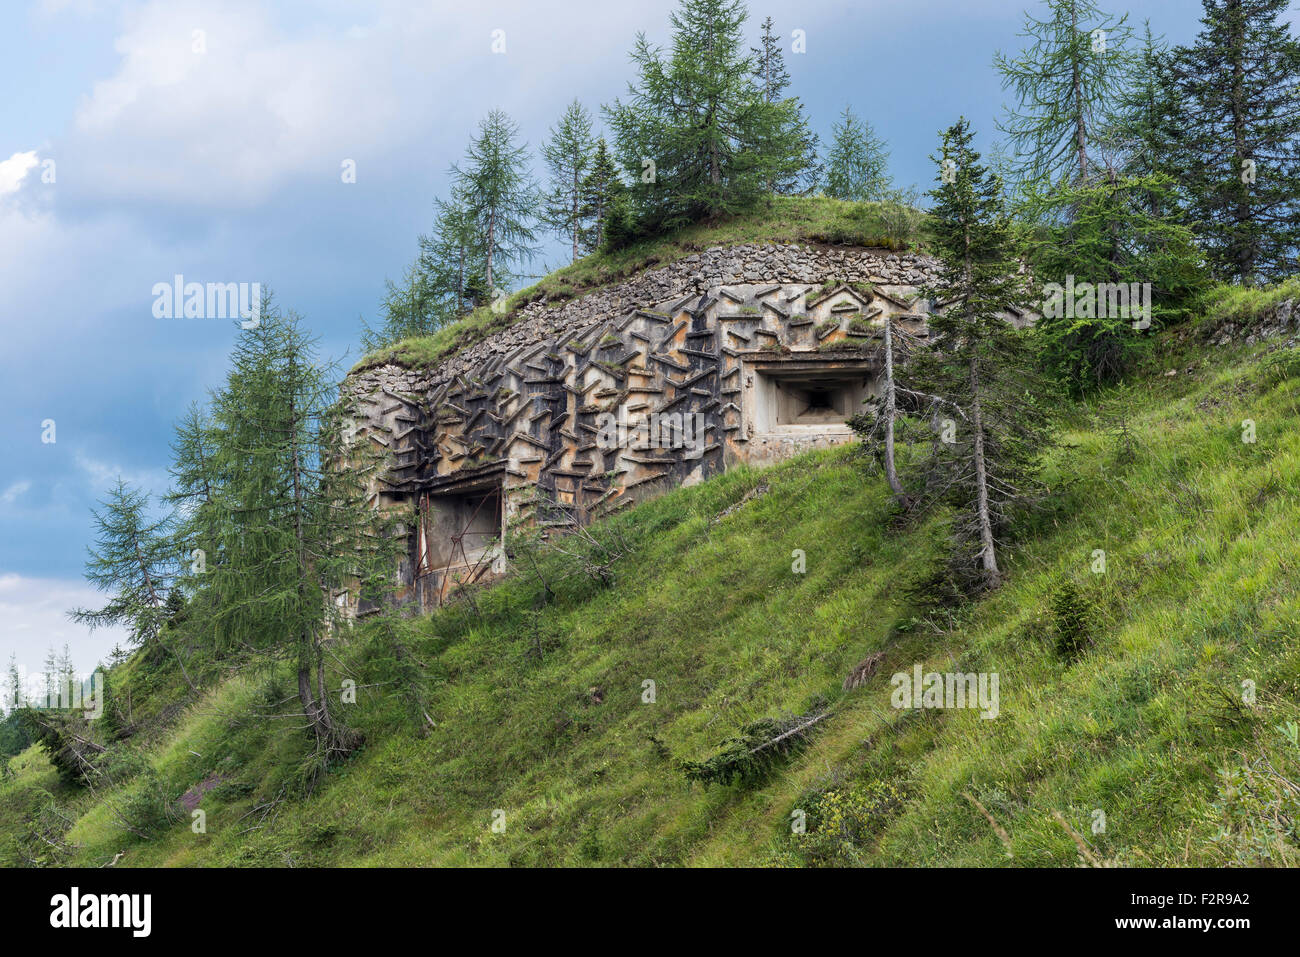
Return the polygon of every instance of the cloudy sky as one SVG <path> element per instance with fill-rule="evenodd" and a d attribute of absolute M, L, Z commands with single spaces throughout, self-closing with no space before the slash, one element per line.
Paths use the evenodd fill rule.
<path fill-rule="evenodd" d="M 189 282 L 269 282 L 282 303 L 303 313 L 329 356 L 355 358 L 360 317 L 373 318 L 385 278 L 399 276 L 477 120 L 493 107 L 509 111 L 534 146 L 574 96 L 594 110 L 624 92 L 629 76 L 627 54 L 639 29 L 655 41 L 667 38 L 668 3 L 581 0 L 502 2 L 171 0 L 138 3 L 97 0 L 6 0 L 0 40 L 0 255 L 0 657 L 37 669 L 47 647 L 69 643 L 79 667 L 90 668 L 120 636 L 88 633 L 66 622 L 65 609 L 98 600 L 80 578 L 92 527 L 90 509 L 119 475 L 156 492 L 165 488 L 171 426 L 188 404 L 219 383 L 235 326 L 224 320 L 155 318 L 153 286 L 181 273 Z M 1025 0 L 752 0 L 750 34 L 768 13 L 788 43 L 792 30 L 804 30 L 807 53 L 786 55 L 793 82 L 824 138 L 842 106 L 850 103 L 890 142 L 892 173 L 901 184 L 926 184 L 937 131 L 965 113 L 990 145 L 1004 95 L 990 64 L 996 49 L 1016 50 Z M 1124 9 L 1176 42 L 1196 33 L 1199 0 L 1131 0 Z M 562 261 L 556 243 L 535 269 Z M 493 53 L 493 31 L 504 31 L 504 52 Z M 342 181 L 345 162 L 355 163 L 356 182 Z"/>

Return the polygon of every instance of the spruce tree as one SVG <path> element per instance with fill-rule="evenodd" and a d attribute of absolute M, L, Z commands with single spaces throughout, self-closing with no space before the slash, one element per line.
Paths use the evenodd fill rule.
<path fill-rule="evenodd" d="M 566 109 L 541 151 L 550 179 L 542 218 L 549 227 L 571 242 L 571 262 L 580 257 L 584 181 L 593 161 L 594 147 L 591 116 L 576 98 Z"/>
<path fill-rule="evenodd" d="M 940 185 L 929 194 L 934 203 L 931 213 L 932 247 L 941 264 L 938 282 L 928 293 L 938 304 L 929 321 L 933 346 L 916 359 L 909 378 L 915 394 L 926 396 L 937 427 L 930 457 L 921 468 L 921 503 L 947 503 L 955 508 L 952 575 L 968 591 L 997 587 L 1004 576 L 996 554 L 1017 511 L 1042 492 L 1036 478 L 1039 459 L 1051 439 L 1046 417 L 1035 397 L 1044 394 L 1036 372 L 1029 332 L 1017 330 L 1007 318 L 1027 304 L 999 177 L 980 164 L 968 123 L 964 118 L 943 134 L 941 151 L 934 158 L 941 168 Z"/>
<path fill-rule="evenodd" d="M 827 163 L 826 195 L 838 199 L 857 202 L 882 200 L 889 190 L 890 184 L 886 171 L 888 156 L 883 140 L 877 136 L 868 122 L 857 117 L 847 105 L 833 131 L 833 140 Z"/>
<path fill-rule="evenodd" d="M 1116 169 L 1125 179 L 1157 177 L 1170 188 L 1156 190 L 1146 197 L 1145 209 L 1153 216 L 1176 216 L 1181 220 L 1182 203 L 1177 190 L 1183 134 L 1181 123 L 1181 102 L 1170 63 L 1172 52 L 1162 39 L 1155 36 L 1146 22 L 1140 47 L 1136 52 L 1131 80 L 1120 96 L 1117 107 L 1109 125 L 1102 133 L 1106 149 L 1116 157 Z"/>
<path fill-rule="evenodd" d="M 585 254 L 596 251 L 604 247 L 606 222 L 614 205 L 622 199 L 626 192 L 626 187 L 619 176 L 618 170 L 603 137 L 597 141 L 590 170 L 584 178 L 582 186 L 582 204 L 579 211 L 582 248 Z"/>
<path fill-rule="evenodd" d="M 794 121 L 796 106 L 790 99 L 769 103 L 752 82 L 754 62 L 742 49 L 742 29 L 747 17 L 743 0 L 684 0 L 671 15 L 673 34 L 669 52 L 653 46 L 639 33 L 631 56 L 639 76 L 629 87 L 627 102 L 617 100 L 606 110 L 622 166 L 631 180 L 631 199 L 644 228 L 669 230 L 702 219 L 714 219 L 751 209 L 767 192 L 769 184 L 779 181 L 798 165 L 804 149 Z"/>
<path fill-rule="evenodd" d="M 72 613 L 73 620 L 93 628 L 114 625 L 127 625 L 134 641 L 144 644 L 157 635 L 163 623 L 162 612 L 170 582 L 175 578 L 177 562 L 172 546 L 170 517 L 151 517 L 148 494 L 127 484 L 119 478 L 99 507 L 92 511 L 96 532 L 95 544 L 89 548 L 85 574 L 87 580 L 111 596 L 108 603 L 99 610 L 79 609 Z"/>
<path fill-rule="evenodd" d="M 536 232 L 535 228 L 538 191 L 529 171 L 527 145 L 518 143 L 518 127 L 504 111 L 494 110 L 480 123 L 478 133 L 468 145 L 463 164 L 451 167 L 456 188 L 473 223 L 483 252 L 484 279 L 489 295 L 509 283 L 511 267 L 531 258 L 535 251 Z"/>
<path fill-rule="evenodd" d="M 812 192 L 818 185 L 824 168 L 818 159 L 818 137 L 811 129 L 802 104 L 797 97 L 788 97 L 785 93 L 791 81 L 784 59 L 781 40 L 775 32 L 773 20 L 769 15 L 761 25 L 760 46 L 751 49 L 754 64 L 753 81 L 765 103 L 772 107 L 789 100 L 788 128 L 777 128 L 778 138 L 782 143 L 791 138 L 799 144 L 798 150 L 781 153 L 782 161 L 775 164 L 767 183 L 769 193 L 780 195 Z M 760 151 L 766 153 L 769 149 L 766 144 L 760 144 Z"/>
<path fill-rule="evenodd" d="M 1160 173 L 1127 176 L 1112 172 L 1094 182 L 1063 188 L 1054 195 L 1054 203 L 1071 210 L 1070 217 L 1060 216 L 1029 235 L 1029 254 L 1039 281 L 1065 286 L 1073 278 L 1076 288 L 1091 287 L 1095 295 L 1085 296 L 1066 310 L 1062 296 L 1045 302 L 1037 325 L 1046 369 L 1075 393 L 1118 380 L 1126 371 L 1150 319 L 1155 324 L 1184 318 L 1186 309 L 1204 288 L 1203 258 L 1190 229 L 1165 212 L 1177 206 L 1172 181 Z M 1126 293 L 1129 309 L 1119 306 L 1119 294 L 1102 293 L 1101 285 Z"/>
<path fill-rule="evenodd" d="M 1300 242 L 1300 45 L 1284 20 L 1289 0 L 1204 0 L 1203 29 L 1192 46 L 1179 49 L 1174 59 L 1175 78 L 1183 99 L 1184 177 L 1192 215 L 1216 276 L 1248 285 L 1294 273 Z"/>

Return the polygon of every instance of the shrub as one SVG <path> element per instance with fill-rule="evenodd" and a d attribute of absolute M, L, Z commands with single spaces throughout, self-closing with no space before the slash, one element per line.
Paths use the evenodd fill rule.
<path fill-rule="evenodd" d="M 1050 601 L 1054 627 L 1056 652 L 1063 660 L 1074 661 L 1079 657 L 1091 642 L 1094 631 L 1094 610 L 1092 604 L 1081 592 L 1072 579 L 1067 579 L 1057 590 Z"/>
<path fill-rule="evenodd" d="M 836 787 L 817 794 L 806 795 L 806 833 L 792 835 L 797 851 L 808 863 L 830 865 L 859 864 L 872 839 L 882 831 L 889 818 L 903 806 L 907 799 L 905 789 L 895 780 L 873 779 L 847 787 Z"/>
<path fill-rule="evenodd" d="M 892 190 L 886 193 L 877 210 L 882 233 L 889 246 L 894 249 L 903 249 L 913 246 L 917 243 L 924 219 L 924 213 L 915 207 L 920 198 L 915 190 L 910 188 Z"/>

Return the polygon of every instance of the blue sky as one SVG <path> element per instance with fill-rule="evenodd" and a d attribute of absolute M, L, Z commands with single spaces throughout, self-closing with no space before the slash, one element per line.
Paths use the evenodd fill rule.
<path fill-rule="evenodd" d="M 158 492 L 165 489 L 172 423 L 221 379 L 235 326 L 219 319 L 155 319 L 152 288 L 179 273 L 196 282 L 269 282 L 281 303 L 302 313 L 331 357 L 355 356 L 360 316 L 373 318 L 385 278 L 400 275 L 477 120 L 493 107 L 510 112 L 533 147 L 575 95 L 594 110 L 624 92 L 630 74 L 627 55 L 638 29 L 659 41 L 667 38 L 669 3 L 546 2 L 318 2 L 45 0 L 25 5 L 7 0 L 0 46 L 0 285 L 0 435 L 0 656 L 35 670 L 48 646 L 70 643 L 76 663 L 87 669 L 121 636 L 86 632 L 64 620 L 66 608 L 99 600 L 80 580 L 94 505 L 118 475 Z M 928 184 L 937 131 L 965 113 L 989 146 L 1004 97 L 990 61 L 997 49 L 1016 50 L 1026 0 L 891 0 L 754 2 L 749 33 L 770 13 L 787 44 L 794 29 L 806 32 L 807 53 L 786 55 L 794 86 L 824 138 L 843 105 L 850 104 L 891 144 L 891 172 L 900 184 Z M 1178 43 L 1197 31 L 1200 0 L 1135 0 L 1122 8 Z M 560 243 L 551 243 L 534 271 L 563 262 Z M 343 161 L 356 162 L 356 183 L 342 182 Z M 55 443 L 41 442 L 45 420 L 55 420 Z M 504 30 L 505 53 L 491 52 L 494 30 Z"/>

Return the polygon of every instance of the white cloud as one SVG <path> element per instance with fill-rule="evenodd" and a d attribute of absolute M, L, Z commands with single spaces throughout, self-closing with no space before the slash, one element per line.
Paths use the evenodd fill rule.
<path fill-rule="evenodd" d="M 21 152 L 16 152 L 6 160 L 0 161 L 0 196 L 16 192 L 21 186 L 28 172 L 38 164 L 39 160 L 35 150 Z"/>
<path fill-rule="evenodd" d="M 28 491 L 31 487 L 32 482 L 25 480 L 19 480 L 12 483 L 0 493 L 0 506 L 6 506 L 14 504 L 16 500 Z"/>
<path fill-rule="evenodd" d="M 68 619 L 67 610 L 79 607 L 101 607 L 105 601 L 104 595 L 85 583 L 73 580 L 34 578 L 11 573 L 0 574 L 0 667 L 7 667 L 11 653 L 19 667 L 30 673 L 39 672 L 49 647 L 61 651 L 65 642 L 69 647 L 72 659 L 79 672 L 89 672 L 117 643 L 127 647 L 128 636 L 125 629 L 117 627 L 101 628 L 93 631 Z"/>
<path fill-rule="evenodd" d="M 318 31 L 287 37 L 262 3 L 152 2 L 130 12 L 114 45 L 121 58 L 116 73 L 96 83 L 77 109 L 66 149 L 84 164 L 79 171 L 95 194 L 118 200 L 158 199 L 196 206 L 256 205 L 294 177 L 312 177 L 328 183 L 337 179 L 340 161 L 390 147 L 410 131 L 401 114 L 433 98 L 433 90 L 403 84 L 402 64 L 411 62 L 400 22 L 382 20 L 370 30 Z M 439 58 L 428 55 L 426 65 L 436 65 Z"/>
<path fill-rule="evenodd" d="M 119 478 L 129 485 L 144 489 L 156 495 L 165 491 L 168 486 L 168 476 L 165 470 L 160 468 L 133 470 L 125 469 L 115 463 L 110 463 L 76 452 L 74 456 L 74 463 L 86 478 L 92 490 L 101 497 L 116 485 Z"/>
<path fill-rule="evenodd" d="M 628 6 L 585 0 L 549 10 L 528 0 L 508 0 L 487 11 L 457 5 L 384 0 L 328 12 L 312 23 L 276 16 L 270 6 L 253 0 L 154 0 L 126 10 L 114 47 L 120 59 L 113 73 L 96 82 L 77 108 L 69 134 L 56 145 L 78 171 L 68 187 L 114 203 L 153 200 L 203 208 L 254 208 L 283 187 L 304 183 L 337 184 L 343 159 L 357 160 L 360 180 L 378 174 L 409 146 L 432 136 L 444 141 L 428 161 L 441 169 L 458 156 L 477 119 L 494 106 L 503 105 L 521 121 L 533 110 L 544 109 L 549 124 L 568 98 L 555 96 L 556 88 L 574 89 L 579 78 L 602 77 L 600 89 L 617 92 L 635 30 L 667 18 Z M 491 55 L 491 30 L 506 30 L 508 55 Z M 595 30 L 610 42 L 587 47 L 582 40 Z M 571 45 L 559 48 L 545 36 L 568 37 Z"/>

